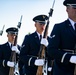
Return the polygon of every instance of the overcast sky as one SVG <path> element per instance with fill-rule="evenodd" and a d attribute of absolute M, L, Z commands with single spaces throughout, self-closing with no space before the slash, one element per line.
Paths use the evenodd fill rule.
<path fill-rule="evenodd" d="M 43 14 L 48 15 L 49 12 L 52 7 L 53 3 L 54 0 L 0 0 L 0 31 L 2 28 L 4 24 L 5 26 L 4 31 L 2 36 L 0 36 L 0 44 L 2 44 L 6 42 L 7 42 L 7 38 L 6 29 L 10 27 L 17 27 L 18 23 L 20 20 L 21 15 L 23 15 L 21 27 L 19 31 L 18 40 L 18 44 L 19 44 L 21 45 L 23 41 L 25 35 L 29 33 L 29 32 L 31 33 L 35 31 L 34 22 L 33 23 L 32 18 L 36 16 L 37 15 Z M 50 35 L 52 29 L 55 23 L 59 23 L 67 19 L 67 15 L 65 6 L 63 5 L 63 1 L 65 0 L 55 0 L 55 5 L 54 5 L 52 17 L 50 17 L 49 31 L 48 35 Z"/>

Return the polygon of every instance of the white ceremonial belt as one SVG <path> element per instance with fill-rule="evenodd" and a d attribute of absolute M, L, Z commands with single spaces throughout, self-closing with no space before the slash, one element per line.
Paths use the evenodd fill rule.
<path fill-rule="evenodd" d="M 75 50 L 66 49 L 62 49 L 62 50 L 67 52 L 68 53 L 73 53 L 74 55 L 75 51 L 74 53 Z"/>

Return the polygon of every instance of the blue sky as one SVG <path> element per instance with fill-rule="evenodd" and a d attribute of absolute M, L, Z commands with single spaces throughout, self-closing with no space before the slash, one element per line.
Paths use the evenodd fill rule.
<path fill-rule="evenodd" d="M 34 22 L 33 23 L 32 18 L 36 16 L 37 15 L 44 14 L 48 15 L 49 12 L 51 7 L 52 7 L 53 2 L 54 0 L 0 0 L 0 28 L 1 30 L 4 24 L 5 26 L 4 31 L 2 36 L 0 36 L 0 44 L 7 42 L 7 38 L 6 29 L 10 27 L 17 27 L 18 23 L 20 20 L 21 15 L 23 15 L 21 29 L 20 27 L 18 38 L 18 44 L 19 44 L 21 45 L 23 41 L 25 35 L 29 33 L 29 32 L 31 33 L 35 31 Z M 50 17 L 49 31 L 48 35 L 50 35 L 52 29 L 55 23 L 58 23 L 64 21 L 66 18 L 67 20 L 67 15 L 65 7 L 63 4 L 63 1 L 65 0 L 55 0 L 54 10 L 52 16 L 53 17 Z"/>

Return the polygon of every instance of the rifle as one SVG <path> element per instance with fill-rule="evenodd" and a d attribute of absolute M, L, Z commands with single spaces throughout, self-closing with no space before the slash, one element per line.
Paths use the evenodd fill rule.
<path fill-rule="evenodd" d="M 1 31 L 0 32 L 1 37 L 2 36 L 5 25 L 4 25 Z"/>
<path fill-rule="evenodd" d="M 16 60 L 16 53 L 17 52 L 13 51 L 11 53 L 10 61 L 11 61 L 15 62 L 15 66 L 14 67 L 10 67 L 9 74 L 10 75 L 20 75 L 19 72 L 18 64 Z M 17 43 L 18 33 L 15 37 L 15 38 L 13 46 L 16 46 Z M 18 21 L 17 29 L 18 28 L 20 28 L 21 27 L 22 15 L 19 23 Z"/>
<path fill-rule="evenodd" d="M 44 59 L 44 65 L 42 66 L 38 66 L 37 72 L 36 75 L 47 75 L 48 71 L 47 73 L 48 66 L 48 62 L 46 58 L 46 50 L 45 52 L 46 47 L 42 44 L 41 44 L 39 53 L 38 58 L 40 59 Z M 47 22 L 46 27 L 44 33 L 43 38 L 47 38 L 49 25 L 49 19 L 51 15 L 52 17 L 54 2 L 55 4 L 55 0 L 54 0 L 52 8 L 50 10 Z"/>

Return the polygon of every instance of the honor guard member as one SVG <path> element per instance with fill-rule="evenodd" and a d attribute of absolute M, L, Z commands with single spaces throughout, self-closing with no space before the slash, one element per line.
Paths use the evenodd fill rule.
<path fill-rule="evenodd" d="M 12 45 L 14 44 L 15 36 L 17 35 L 18 31 L 18 29 L 14 27 L 10 27 L 12 28 L 9 28 L 6 30 L 7 34 L 8 41 L 0 46 L 0 75 L 9 75 L 9 71 L 10 67 L 14 67 L 15 63 L 14 65 L 14 62 L 10 61 L 11 53 L 13 51 L 15 51 L 17 53 L 17 57 L 20 52 L 19 49 L 20 51 L 20 46 L 19 45 L 13 46 Z"/>
<path fill-rule="evenodd" d="M 49 18 L 45 15 L 39 15 L 35 17 L 34 16 L 33 20 L 35 23 L 36 31 L 35 32 L 25 36 L 22 46 L 21 52 L 20 53 L 20 57 L 21 61 L 25 64 L 25 74 L 28 75 L 36 75 L 37 70 L 37 66 L 35 64 L 35 60 L 37 59 L 40 48 L 40 35 L 42 35 L 45 28 L 46 20 Z M 40 65 L 40 64 L 39 63 L 39 65 Z"/>
<path fill-rule="evenodd" d="M 48 56 L 49 54 L 50 58 L 55 59 L 54 63 L 53 66 L 54 64 L 53 69 L 53 75 L 74 75 L 74 73 L 76 62 L 76 52 L 75 54 L 76 48 L 76 34 L 75 30 L 76 30 L 75 26 L 74 26 L 76 22 L 76 0 L 65 0 L 63 3 L 64 6 L 66 6 L 66 11 L 68 15 L 68 19 L 63 22 L 55 24 L 51 33 L 50 38 L 50 42 L 48 46 Z M 62 16 L 63 18 L 63 15 Z"/>

